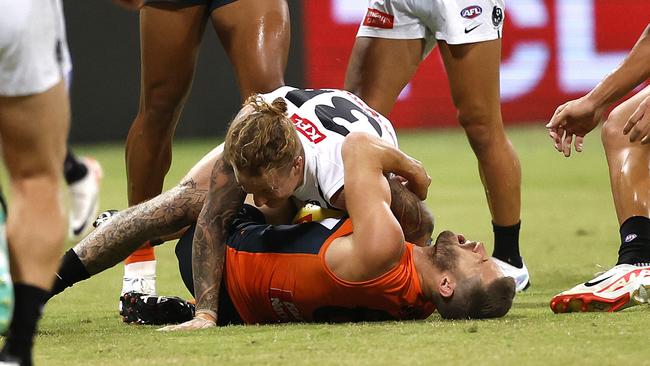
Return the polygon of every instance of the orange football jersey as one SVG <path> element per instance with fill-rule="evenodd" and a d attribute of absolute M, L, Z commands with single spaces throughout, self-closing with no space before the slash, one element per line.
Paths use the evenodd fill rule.
<path fill-rule="evenodd" d="M 344 218 L 294 225 L 284 225 L 276 226 L 252 224 L 238 228 L 239 232 L 228 240 L 225 278 L 228 292 L 236 309 L 245 323 L 308 322 L 336 322 L 404 319 L 426 319 L 434 310 L 433 304 L 425 299 L 413 260 L 413 244 L 407 243 L 399 264 L 383 275 L 373 280 L 361 282 L 350 282 L 342 280 L 330 271 L 325 262 L 324 255 L 329 245 L 334 239 L 350 234 L 353 229 L 350 219 Z"/>

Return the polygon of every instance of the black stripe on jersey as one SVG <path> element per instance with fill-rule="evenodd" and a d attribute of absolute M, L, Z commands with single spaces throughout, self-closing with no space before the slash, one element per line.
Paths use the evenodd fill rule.
<path fill-rule="evenodd" d="M 331 92 L 331 90 L 321 90 L 317 89 L 311 90 L 297 89 L 291 91 L 286 94 L 285 98 L 297 107 L 300 108 L 304 103 L 313 98 L 319 95 Z"/>
<path fill-rule="evenodd" d="M 239 251 L 254 253 L 317 254 L 325 242 L 346 220 L 342 219 L 331 230 L 316 222 L 288 225 L 270 225 L 265 223 L 262 215 L 260 220 L 261 212 L 254 207 L 246 204 L 233 224 L 231 233 L 225 243 L 230 247 Z"/>

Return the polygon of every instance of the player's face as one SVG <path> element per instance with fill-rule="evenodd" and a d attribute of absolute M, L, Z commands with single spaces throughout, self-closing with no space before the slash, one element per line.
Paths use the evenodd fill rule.
<path fill-rule="evenodd" d="M 255 205 L 259 207 L 265 205 L 269 207 L 278 207 L 293 195 L 294 192 L 302 182 L 302 170 L 294 164 L 290 167 L 253 176 L 240 172 L 236 173 L 237 180 L 245 192 L 252 195 Z"/>
<path fill-rule="evenodd" d="M 489 283 L 498 278 L 503 276 L 501 272 L 491 258 L 487 253 L 483 243 L 474 241 L 467 240 L 463 235 L 455 234 L 450 231 L 444 231 L 438 237 L 436 241 L 436 251 L 442 253 L 444 248 L 448 249 L 449 256 L 454 256 L 456 261 L 456 270 L 460 272 L 465 278 L 477 277 L 485 284 Z"/>

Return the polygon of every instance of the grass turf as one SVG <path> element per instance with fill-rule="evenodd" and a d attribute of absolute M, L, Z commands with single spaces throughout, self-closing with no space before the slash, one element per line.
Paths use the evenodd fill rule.
<path fill-rule="evenodd" d="M 521 248 L 532 277 L 532 288 L 518 296 L 510 313 L 504 319 L 484 321 L 442 321 L 436 314 L 426 321 L 325 325 L 234 326 L 189 333 L 158 333 L 155 327 L 123 325 L 117 315 L 117 300 L 121 285 L 122 267 L 118 266 L 70 289 L 51 300 L 46 309 L 35 348 L 37 365 L 120 365 L 289 364 L 336 364 L 365 365 L 389 364 L 502 365 L 541 364 L 621 364 L 625 362 L 650 363 L 645 349 L 647 336 L 644 323 L 650 313 L 644 306 L 613 314 L 580 314 L 554 315 L 547 305 L 552 295 L 590 278 L 600 269 L 596 265 L 610 266 L 615 262 L 618 245 L 618 227 L 612 203 L 604 154 L 596 133 L 587 139 L 583 153 L 568 159 L 555 152 L 543 128 L 509 128 L 509 135 L 519 155 L 523 171 Z M 433 179 L 427 202 L 436 217 L 436 235 L 442 228 L 464 233 L 469 238 L 483 240 L 490 248 L 492 239 L 490 217 L 477 171 L 475 159 L 461 130 L 408 131 L 400 134 L 401 148 L 424 163 Z M 122 145 L 78 146 L 76 152 L 94 156 L 102 163 L 105 173 L 102 189 L 102 208 L 124 208 L 126 204 L 123 150 Z M 219 141 L 178 141 L 174 148 L 174 162 L 165 186 L 172 187 L 197 159 Z M 157 248 L 159 293 L 188 296 L 178 277 L 172 242 Z"/>

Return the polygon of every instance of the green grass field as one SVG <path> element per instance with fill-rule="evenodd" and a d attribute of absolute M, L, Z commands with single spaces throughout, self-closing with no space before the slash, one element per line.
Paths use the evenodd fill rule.
<path fill-rule="evenodd" d="M 605 160 L 597 133 L 586 140 L 584 153 L 567 160 L 555 151 L 543 128 L 510 128 L 509 134 L 520 157 L 523 174 L 521 249 L 532 275 L 532 288 L 518 296 L 510 313 L 504 319 L 485 321 L 442 321 L 436 314 L 426 321 L 327 325 L 233 326 L 189 333 L 159 333 L 155 327 L 123 325 L 117 313 L 117 301 L 121 285 L 122 267 L 118 266 L 66 291 L 48 304 L 36 344 L 36 363 L 42 365 L 190 365 L 224 364 L 347 365 L 411 364 L 463 365 L 580 364 L 618 365 L 626 363 L 649 364 L 645 324 L 650 314 L 647 308 L 638 307 L 614 314 L 582 314 L 554 315 L 547 304 L 554 294 L 590 278 L 603 267 L 614 265 L 618 245 L 618 226 L 613 208 Z M 478 175 L 474 156 L 462 132 L 455 130 L 401 132 L 401 148 L 422 161 L 433 179 L 429 192 L 428 203 L 436 218 L 436 234 L 444 228 L 463 233 L 468 237 L 484 241 L 491 248 L 492 235 L 489 214 Z M 123 146 L 119 145 L 77 146 L 77 153 L 93 155 L 102 163 L 105 173 L 102 189 L 102 208 L 124 208 L 126 204 Z M 174 162 L 165 187 L 173 187 L 196 160 L 216 144 L 217 140 L 176 142 Z M 188 296 L 178 276 L 172 242 L 158 248 L 158 290 L 160 294 Z"/>

